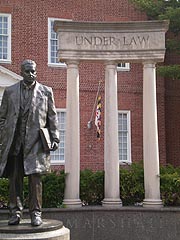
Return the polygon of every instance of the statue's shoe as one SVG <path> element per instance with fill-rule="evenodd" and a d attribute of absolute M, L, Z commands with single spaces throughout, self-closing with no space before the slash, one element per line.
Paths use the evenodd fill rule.
<path fill-rule="evenodd" d="M 8 225 L 18 225 L 20 222 L 21 218 L 19 214 L 14 214 L 16 215 L 12 215 L 9 220 L 8 223 Z"/>
<path fill-rule="evenodd" d="M 31 219 L 31 225 L 34 226 L 39 226 L 43 223 L 41 217 L 39 216 L 33 216 Z"/>

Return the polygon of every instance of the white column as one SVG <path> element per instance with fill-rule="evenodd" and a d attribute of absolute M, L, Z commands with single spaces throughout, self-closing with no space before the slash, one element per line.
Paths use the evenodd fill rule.
<path fill-rule="evenodd" d="M 143 140 L 144 162 L 144 174 L 145 194 L 145 198 L 143 202 L 143 207 L 148 207 L 159 208 L 163 206 L 162 201 L 160 198 L 160 188 L 159 165 L 159 156 L 158 137 L 157 114 L 156 90 L 156 68 L 154 63 L 144 63 L 143 70 Z"/>
<path fill-rule="evenodd" d="M 104 145 L 104 156 L 105 178 L 105 197 L 103 201 L 103 207 L 111 207 L 115 206 L 122 207 L 122 202 L 120 198 L 119 179 L 119 162 L 118 139 L 118 116 L 117 93 L 117 65 L 112 62 L 107 62 L 105 70 L 105 112 Z"/>
<path fill-rule="evenodd" d="M 65 151 L 65 171 L 66 175 L 65 188 L 65 195 L 63 203 L 66 207 L 82 207 L 81 201 L 79 197 L 80 179 L 80 130 L 79 107 L 79 75 L 78 62 L 74 61 L 67 61 L 67 90 L 66 113 L 66 128 Z"/>

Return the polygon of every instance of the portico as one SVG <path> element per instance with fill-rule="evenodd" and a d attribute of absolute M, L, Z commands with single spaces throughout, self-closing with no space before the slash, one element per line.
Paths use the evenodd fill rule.
<path fill-rule="evenodd" d="M 143 204 L 144 207 L 162 207 L 162 201 L 160 198 L 159 157 L 157 115 L 156 90 L 156 63 L 164 61 L 165 47 L 165 34 L 168 28 L 168 21 L 126 22 L 112 23 L 104 22 L 83 22 L 55 21 L 54 29 L 58 34 L 59 49 L 58 50 L 59 60 L 67 63 L 67 119 L 65 157 L 65 172 L 67 173 L 64 203 L 67 207 L 81 207 L 81 202 L 79 196 L 80 155 L 79 109 L 79 72 L 78 63 L 84 60 L 102 61 L 105 66 L 105 127 L 104 131 L 105 135 L 104 141 L 105 191 L 105 197 L 103 201 L 103 206 L 121 207 L 122 203 L 120 198 L 119 175 L 118 140 L 118 122 L 117 91 L 117 72 L 116 67 L 118 62 L 139 62 L 143 64 L 143 134 L 144 166 L 145 198 Z"/>

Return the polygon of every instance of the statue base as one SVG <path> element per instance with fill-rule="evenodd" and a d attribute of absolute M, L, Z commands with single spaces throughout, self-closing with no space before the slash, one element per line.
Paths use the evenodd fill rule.
<path fill-rule="evenodd" d="M 7 240 L 5 239 L 12 240 L 18 240 L 16 239 L 23 240 L 69 240 L 70 238 L 70 230 L 64 227 L 62 222 L 60 221 L 47 219 L 43 219 L 43 224 L 37 227 L 35 227 L 31 226 L 30 220 L 26 219 L 23 219 L 19 225 L 13 226 L 9 226 L 7 221 L 3 220 L 0 221 L 0 240 Z"/>

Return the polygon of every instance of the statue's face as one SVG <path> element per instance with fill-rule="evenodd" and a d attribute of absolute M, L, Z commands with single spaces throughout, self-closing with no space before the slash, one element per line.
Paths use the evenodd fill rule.
<path fill-rule="evenodd" d="M 25 65 L 23 69 L 21 74 L 23 77 L 24 81 L 28 84 L 32 84 L 36 79 L 37 74 L 36 71 L 36 66 L 33 64 L 28 64 L 26 65 Z"/>

